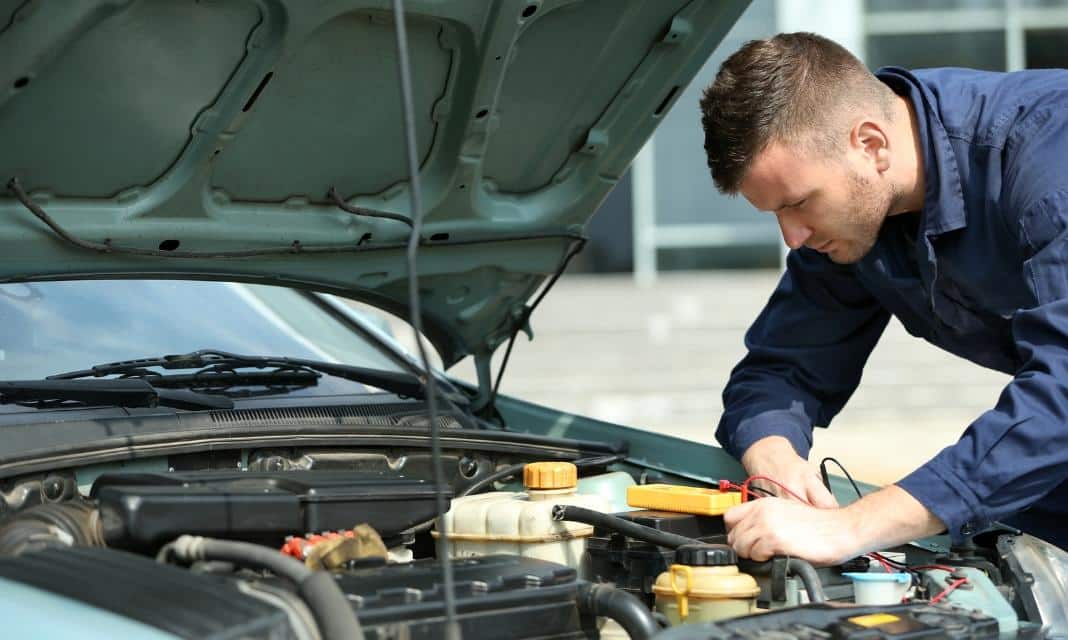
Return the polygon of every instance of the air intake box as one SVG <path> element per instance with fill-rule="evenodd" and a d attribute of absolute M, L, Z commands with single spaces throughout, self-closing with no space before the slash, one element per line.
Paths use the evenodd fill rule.
<path fill-rule="evenodd" d="M 98 500 L 105 540 L 109 546 L 150 551 L 183 534 L 236 539 L 277 546 L 288 535 L 345 529 L 367 522 L 385 539 L 435 517 L 435 488 L 427 481 L 378 472 L 326 471 L 245 472 L 213 471 L 194 471 L 171 473 L 122 473 L 101 475 L 94 484 L 90 495 Z"/>

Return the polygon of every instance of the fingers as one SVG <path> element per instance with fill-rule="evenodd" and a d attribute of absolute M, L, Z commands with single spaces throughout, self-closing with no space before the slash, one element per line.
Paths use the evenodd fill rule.
<path fill-rule="evenodd" d="M 805 482 L 805 494 L 810 503 L 817 508 L 837 508 L 839 505 L 836 499 L 830 491 L 825 487 L 817 476 L 809 475 Z"/>
<path fill-rule="evenodd" d="M 748 502 L 733 506 L 726 510 L 723 516 L 726 527 L 730 531 L 741 522 L 744 520 L 754 507 L 755 502 Z"/>
<path fill-rule="evenodd" d="M 736 552 L 741 557 L 761 561 L 771 558 L 777 550 L 775 546 L 775 536 L 767 528 L 765 509 L 775 498 L 769 498 L 753 502 L 745 503 L 730 509 L 725 513 L 724 518 L 728 531 L 727 542 Z"/>

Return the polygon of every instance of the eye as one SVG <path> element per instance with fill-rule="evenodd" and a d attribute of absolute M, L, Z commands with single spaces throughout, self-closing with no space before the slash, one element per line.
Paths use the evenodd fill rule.
<path fill-rule="evenodd" d="M 803 205 L 807 203 L 807 198 L 801 200 L 796 203 L 789 205 L 789 208 L 798 209 L 802 207 Z"/>

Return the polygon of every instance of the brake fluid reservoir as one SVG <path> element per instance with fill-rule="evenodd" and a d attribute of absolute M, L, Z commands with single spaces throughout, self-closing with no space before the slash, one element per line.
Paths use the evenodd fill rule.
<path fill-rule="evenodd" d="M 540 462 L 526 465 L 524 472 L 525 492 L 494 492 L 453 499 L 450 511 L 445 514 L 444 522 L 449 538 L 451 557 L 467 557 L 504 553 L 542 559 L 570 566 L 582 572 L 581 564 L 587 537 L 593 534 L 593 526 L 580 523 L 554 521 L 551 516 L 552 506 L 559 504 L 573 505 L 603 512 L 611 512 L 611 504 L 601 496 L 577 493 L 577 470 L 574 464 L 563 462 Z"/>
<path fill-rule="evenodd" d="M 740 572 L 737 566 L 737 555 L 728 545 L 683 545 L 676 550 L 674 564 L 658 577 L 653 587 L 656 610 L 665 615 L 672 625 L 706 622 L 755 613 L 757 596 L 760 592 L 760 588 L 752 576 Z"/>

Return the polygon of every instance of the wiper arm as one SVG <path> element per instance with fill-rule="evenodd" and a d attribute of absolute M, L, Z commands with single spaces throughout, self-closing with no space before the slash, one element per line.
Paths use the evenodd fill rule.
<path fill-rule="evenodd" d="M 412 374 L 297 358 L 264 356 L 248 356 L 213 350 L 201 350 L 185 354 L 139 359 L 103 364 L 85 370 L 49 375 L 48 380 L 68 380 L 98 377 L 117 374 L 134 375 L 150 379 L 157 375 L 146 369 L 156 367 L 168 370 L 212 368 L 217 371 L 220 367 L 231 368 L 274 368 L 292 371 L 313 371 L 357 382 L 409 397 L 424 397 L 423 381 Z"/>
<path fill-rule="evenodd" d="M 197 393 L 189 390 L 157 389 L 144 379 L 72 380 L 58 379 L 60 380 L 0 381 L 0 403 L 9 404 L 39 403 L 43 406 L 50 402 L 71 402 L 89 405 L 134 408 L 164 406 L 181 409 L 197 410 L 204 409 L 233 409 L 233 401 L 228 397 Z"/>
<path fill-rule="evenodd" d="M 209 367 L 189 374 L 163 374 L 145 371 L 144 375 L 124 374 L 122 378 L 142 378 L 158 389 L 162 388 L 177 389 L 188 389 L 195 392 L 221 395 L 231 398 L 247 398 L 280 395 L 317 386 L 322 375 L 318 372 L 291 368 L 260 371 L 238 371 L 225 367 Z"/>

